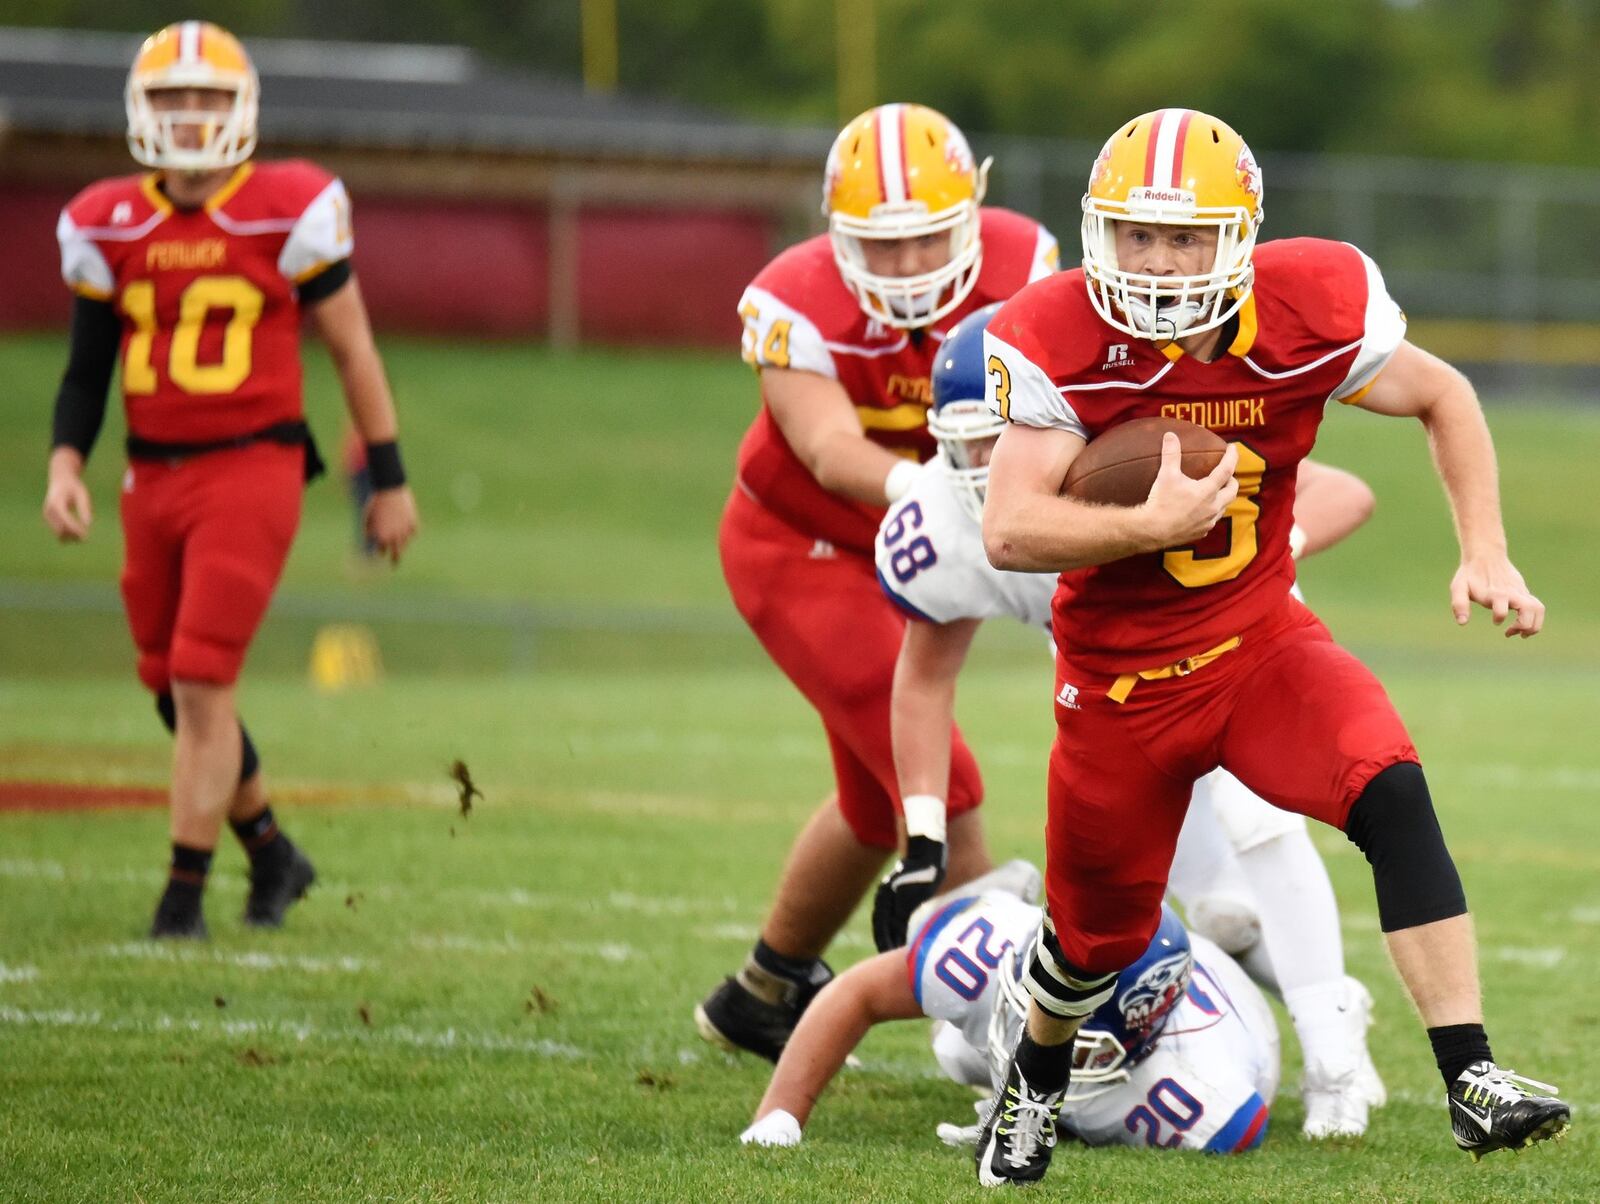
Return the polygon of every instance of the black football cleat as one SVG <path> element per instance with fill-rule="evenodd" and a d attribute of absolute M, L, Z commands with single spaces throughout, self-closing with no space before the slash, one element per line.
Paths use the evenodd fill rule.
<path fill-rule="evenodd" d="M 1570 1105 L 1552 1097 L 1558 1089 L 1500 1068 L 1490 1061 L 1479 1061 L 1465 1069 L 1446 1093 L 1456 1144 L 1476 1161 L 1498 1149 L 1518 1151 L 1537 1142 L 1562 1136 L 1570 1124 Z M 1527 1086 L 1550 1094 L 1534 1094 Z"/>
<path fill-rule="evenodd" d="M 979 1183 L 984 1186 L 1026 1185 L 1040 1180 L 1048 1169 L 1057 1139 L 1057 1123 L 1066 1094 L 1066 1086 L 1055 1092 L 1039 1092 L 1029 1085 L 1020 1071 L 1014 1051 L 1002 1087 L 990 1106 L 980 1132 L 976 1150 L 976 1169 Z"/>
<path fill-rule="evenodd" d="M 158 906 L 149 931 L 149 938 L 157 940 L 170 939 L 208 940 L 209 934 L 201 909 L 197 904 L 176 901 L 164 895 Z"/>
<path fill-rule="evenodd" d="M 728 977 L 694 1010 L 694 1019 L 701 1038 L 730 1052 L 750 1052 L 776 1063 L 805 1009 L 834 975 L 825 962 L 818 960 L 810 980 L 803 982 L 779 976 L 748 963 L 737 975 Z"/>
<path fill-rule="evenodd" d="M 316 878 L 314 867 L 307 857 L 284 837 L 288 850 L 286 855 L 271 859 L 270 864 L 252 863 L 250 871 L 250 888 L 245 905 L 243 920 L 246 925 L 264 928 L 281 928 L 288 908 L 305 894 Z"/>

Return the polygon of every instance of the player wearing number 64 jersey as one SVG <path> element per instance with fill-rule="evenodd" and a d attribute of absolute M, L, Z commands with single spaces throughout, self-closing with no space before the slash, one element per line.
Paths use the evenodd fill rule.
<path fill-rule="evenodd" d="M 1203 937 L 1188 933 L 1170 909 L 1145 953 L 1119 977 L 1114 997 L 1098 1009 L 1079 1036 L 1074 1054 L 1075 1080 L 1059 1119 L 1061 1131 L 1091 1146 L 1119 1145 L 1225 1153 L 1252 1151 L 1264 1138 L 1279 1076 L 1279 1048 L 1274 1019 L 1264 996 L 1232 959 Z M 999 1080 L 1028 1003 L 1019 978 L 1041 922 L 1041 910 L 1014 893 L 1030 872 L 1036 890 L 1039 871 L 1015 861 L 918 909 L 910 946 L 859 963 L 822 991 L 787 1046 L 743 1142 L 771 1146 L 796 1145 L 816 1099 L 873 1022 L 922 1016 L 934 1018 L 933 1053 L 947 1075 L 959 1083 L 988 1090 Z M 949 1145 L 971 1146 L 981 1126 L 940 1124 L 937 1135 Z"/>
<path fill-rule="evenodd" d="M 125 554 L 121 585 L 142 680 L 176 739 L 171 795 L 172 871 L 151 927 L 152 936 L 205 936 L 200 894 L 225 815 L 252 859 L 245 922 L 274 927 L 314 878 L 310 863 L 278 830 L 264 793 L 256 750 L 234 711 L 233 686 L 286 559 L 298 523 L 303 482 L 321 468 L 303 419 L 299 328 L 305 315 L 329 345 L 355 425 L 367 442 L 375 492 L 365 515 L 371 539 L 396 560 L 416 528 L 416 511 L 399 458 L 395 412 L 350 261 L 353 245 L 348 197 L 340 181 L 307 162 L 254 163 L 259 84 L 246 50 L 231 34 L 207 22 L 185 21 L 164 28 L 143 43 L 129 73 L 126 96 L 129 150 L 150 172 L 94 183 L 67 204 L 57 224 L 64 279 L 75 295 L 69 363 L 56 402 L 44 519 L 63 542 L 86 538 L 93 516 L 82 472 L 103 420 L 109 384 L 119 357 L 130 463 L 120 492 Z"/>
<path fill-rule="evenodd" d="M 1284 1000 L 1302 1045 L 1307 1137 L 1355 1136 L 1366 1130 L 1368 1107 L 1383 1103 L 1384 1091 L 1365 1048 L 1370 999 L 1363 985 L 1345 976 L 1337 901 L 1302 817 L 1272 807 L 1220 768 L 1199 780 L 1178 841 L 1170 882 L 1192 928 L 1214 940 Z M 942 778 L 959 669 L 981 620 L 1006 614 L 1032 626 L 1047 626 L 1056 580 L 1052 574 L 1006 572 L 990 565 L 982 547 L 981 520 L 990 452 L 1004 424 L 985 405 L 984 331 L 999 305 L 974 312 L 950 332 L 935 363 L 930 428 L 940 444 L 937 456 L 920 468 L 906 495 L 886 514 L 875 549 L 882 588 L 909 616 L 896 670 L 891 713 L 896 769 L 907 806 L 940 805 L 929 793 Z M 1372 494 L 1356 476 L 1309 460 L 1302 465 L 1296 502 L 1296 548 L 1304 555 L 1343 540 L 1371 514 Z M 874 931 L 900 920 L 883 947 L 905 941 L 904 916 L 934 891 L 917 889 L 915 841 L 904 861 L 877 892 Z"/>

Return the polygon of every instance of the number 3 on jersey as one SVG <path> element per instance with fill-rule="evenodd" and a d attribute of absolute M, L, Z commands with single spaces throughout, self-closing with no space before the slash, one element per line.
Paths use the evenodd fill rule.
<path fill-rule="evenodd" d="M 1163 557 L 1163 569 L 1185 588 L 1199 588 L 1231 580 L 1240 575 L 1257 554 L 1257 522 L 1261 508 L 1252 498 L 1260 491 L 1263 475 L 1268 467 L 1265 460 L 1245 443 L 1236 441 L 1232 445 L 1238 451 L 1238 460 L 1234 475 L 1239 484 L 1238 495 L 1224 512 L 1223 518 L 1228 524 L 1228 550 L 1220 556 L 1199 556 L 1193 546 L 1167 550 Z"/>
<path fill-rule="evenodd" d="M 258 288 L 243 276 L 205 276 L 195 279 L 179 296 L 179 318 L 173 332 L 166 370 L 172 383 L 189 394 L 210 395 L 234 392 L 249 376 L 252 368 L 252 334 L 262 312 L 265 297 Z M 122 292 L 121 307 L 135 327 L 128 339 L 124 367 L 124 390 L 132 396 L 155 393 L 158 381 L 151 351 L 157 327 L 155 285 L 150 279 L 129 283 Z M 215 363 L 199 363 L 199 342 L 208 317 L 214 311 L 230 311 L 223 334 L 221 359 Z"/>

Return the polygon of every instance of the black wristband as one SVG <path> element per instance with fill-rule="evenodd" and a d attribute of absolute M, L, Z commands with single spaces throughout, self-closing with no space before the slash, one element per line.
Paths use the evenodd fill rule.
<path fill-rule="evenodd" d="M 366 444 L 367 467 L 371 486 L 375 491 L 401 487 L 407 482 L 396 439 L 383 442 Z"/>

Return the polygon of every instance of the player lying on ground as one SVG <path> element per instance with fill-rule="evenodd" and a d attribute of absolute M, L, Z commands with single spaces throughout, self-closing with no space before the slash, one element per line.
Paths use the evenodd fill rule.
<path fill-rule="evenodd" d="M 303 417 L 299 337 L 305 316 L 330 348 L 353 421 L 367 443 L 375 490 L 365 515 L 369 536 L 393 560 L 415 533 L 418 515 L 400 462 L 395 411 L 350 260 L 353 247 L 348 198 L 341 182 L 307 161 L 255 163 L 259 81 L 241 44 L 214 24 L 187 20 L 161 30 L 142 44 L 127 80 L 128 141 L 135 158 L 154 171 L 95 183 L 69 202 L 57 225 L 65 280 L 74 292 L 70 359 L 57 399 L 43 519 L 61 541 L 86 539 L 93 513 L 81 472 L 99 433 L 120 349 L 130 464 L 120 492 L 125 555 L 121 584 L 142 683 L 155 694 L 158 713 L 175 736 L 170 802 L 172 853 L 169 880 L 149 929 L 153 937 L 204 937 L 203 889 L 223 820 L 227 818 L 251 859 L 245 923 L 275 927 L 315 878 L 311 863 L 278 829 L 263 786 L 258 753 L 235 710 L 235 683 L 287 558 L 299 520 L 304 482 L 322 470 Z"/>
<path fill-rule="evenodd" d="M 993 451 L 984 510 L 984 548 L 997 568 L 1062 574 L 1052 612 L 1058 653 L 1056 735 L 1048 767 L 1047 917 L 1026 972 L 1031 1012 L 978 1148 L 977 1177 L 986 1185 L 1035 1181 L 1047 1171 L 1055 1128 L 1035 1122 L 1066 1099 L 1075 1031 L 1114 989 L 1117 974 L 1141 954 L 1159 923 L 1168 870 L 1194 780 L 1221 765 L 1270 802 L 1344 831 L 1370 860 L 1385 943 L 1430 1036 L 1456 1144 L 1473 1155 L 1523 1146 L 1564 1132 L 1571 1109 L 1494 1062 L 1484 1026 L 1471 918 L 1412 740 L 1378 680 L 1290 593 L 1293 486 L 1330 401 L 1422 422 L 1453 511 L 1461 559 L 1449 592 L 1458 624 L 1479 603 L 1512 635 L 1537 635 L 1546 612 L 1508 558 L 1492 441 L 1472 387 L 1458 371 L 1405 341 L 1406 321 L 1373 262 L 1350 244 L 1300 238 L 1257 245 L 1263 181 L 1248 147 L 1223 121 L 1188 109 L 1164 109 L 1133 119 L 1106 140 L 1083 197 L 1083 268 L 1030 285 L 1002 308 L 986 327 L 988 401 L 1009 424 Z M 1214 470 L 1197 481 L 1182 472 L 1179 436 L 1168 432 L 1148 498 L 1139 506 L 1101 505 L 1061 495 L 1069 467 L 1093 440 L 1136 418 L 1196 418 L 1229 444 Z"/>
<path fill-rule="evenodd" d="M 901 494 L 916 464 L 935 451 L 925 426 L 930 368 L 944 331 L 971 310 L 1005 297 L 1056 267 L 1056 240 L 1035 221 L 982 204 L 988 163 L 977 163 L 961 131 L 939 113 L 919 105 L 886 104 L 865 112 L 841 129 L 828 157 L 823 191 L 830 232 L 784 251 L 757 275 L 740 299 L 744 359 L 759 371 L 761 409 L 739 448 L 736 477 L 719 530 L 719 556 L 734 604 L 773 661 L 819 714 L 832 760 L 834 787 L 792 843 L 774 898 L 745 963 L 696 1005 L 694 1021 L 705 1040 L 775 1059 L 803 1009 L 832 974 L 821 956 L 897 847 L 898 805 L 890 743 L 889 696 L 904 620 L 875 585 L 871 545 L 885 505 Z M 982 777 L 959 732 L 953 732 L 949 777 L 939 788 L 949 803 L 950 881 L 972 878 L 991 865 L 976 812 L 982 798 Z"/>
<path fill-rule="evenodd" d="M 996 570 L 983 552 L 981 522 L 990 453 L 1005 424 L 985 404 L 984 328 L 999 306 L 993 304 L 967 317 L 950 332 L 935 363 L 929 428 L 940 442 L 937 456 L 920 467 L 906 494 L 887 514 L 876 543 L 879 583 L 910 618 L 896 668 L 891 714 L 896 767 L 907 817 L 922 814 L 925 830 L 944 815 L 937 784 L 946 779 L 958 673 L 983 619 L 1004 615 L 1047 630 L 1056 576 Z M 1384 1103 L 1384 1090 L 1365 1049 L 1371 1002 L 1365 987 L 1345 975 L 1337 904 L 1330 881 L 1301 816 L 1272 807 L 1220 768 L 1199 780 L 1177 847 L 1169 882 L 1192 928 L 1244 962 L 1258 981 L 1281 994 L 1294 1022 L 1306 1069 L 1302 1087 L 1307 1137 L 1351 1136 L 1365 1132 L 1369 1107 Z M 1372 514 L 1373 494 L 1358 477 L 1308 460 L 1301 467 L 1295 504 L 1297 553 L 1307 555 L 1342 541 Z M 905 917 L 939 888 L 944 849 L 925 835 L 909 838 L 907 856 L 885 880 L 874 902 L 874 931 L 880 950 L 905 942 Z"/>
<path fill-rule="evenodd" d="M 1165 909 L 1161 926 L 1142 957 L 1120 974 L 1113 996 L 1098 1008 L 1077 1037 L 1072 1090 L 1058 1117 L 1062 1132 L 1091 1146 L 1124 1145 L 1231 1153 L 1253 1149 L 1263 1140 L 1279 1075 L 1279 1044 L 1274 1020 L 1265 998 L 1236 963 L 1206 938 L 1187 933 L 1174 913 Z M 1024 863 L 1010 863 L 986 877 L 926 904 L 917 912 L 911 945 L 857 963 L 826 988 L 809 1009 L 786 1048 L 743 1142 L 774 1146 L 796 1145 L 820 1095 L 872 1025 L 890 1020 L 934 1017 L 933 1050 L 943 1070 L 957 1082 L 991 1091 L 1000 1080 L 1028 1003 L 1020 979 L 1043 913 L 1010 889 L 1027 880 L 1017 869 L 1031 870 L 1033 893 L 1038 889 L 1038 871 Z M 969 1146 L 976 1142 L 981 1125 L 941 1124 L 937 1134 L 950 1145 Z"/>

